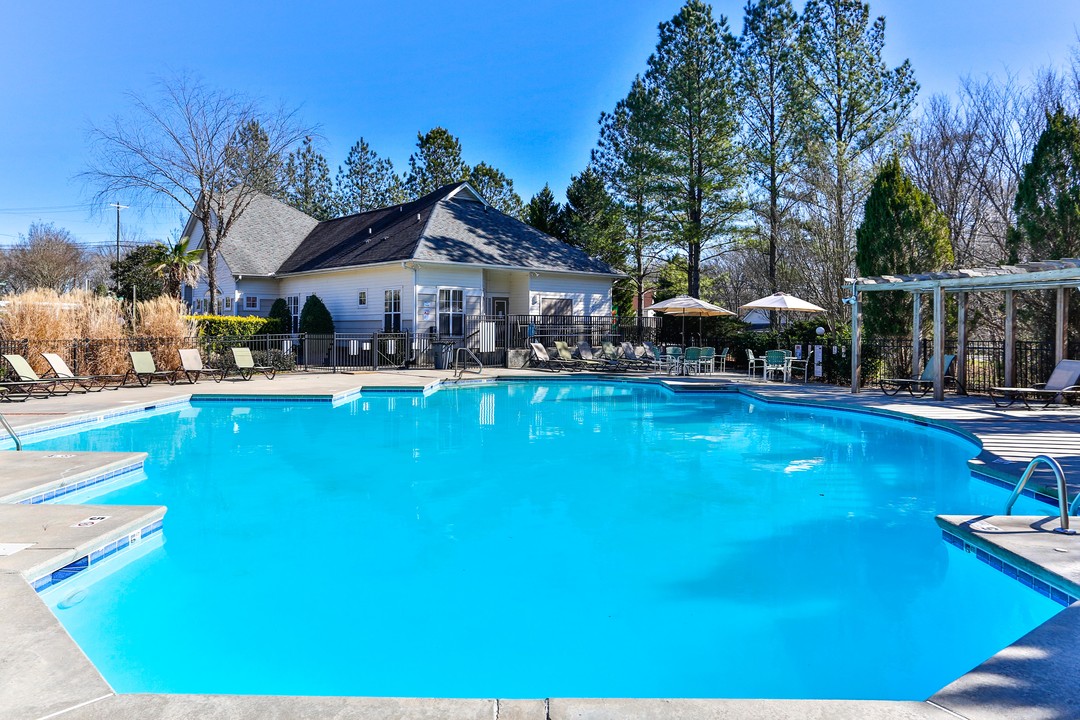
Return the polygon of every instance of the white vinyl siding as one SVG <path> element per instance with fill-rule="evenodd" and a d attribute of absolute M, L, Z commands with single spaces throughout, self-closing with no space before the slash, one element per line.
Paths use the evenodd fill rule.
<path fill-rule="evenodd" d="M 412 270 L 395 264 L 285 277 L 280 279 L 278 297 L 296 293 L 301 296 L 301 306 L 308 296 L 314 293 L 323 301 L 330 313 L 339 332 L 374 332 L 383 330 L 384 316 L 384 291 L 388 289 L 401 289 L 401 330 L 412 330 L 413 297 L 412 288 Z M 361 289 L 367 292 L 367 305 L 362 307 L 358 303 L 358 293 Z"/>
<path fill-rule="evenodd" d="M 569 299 L 572 303 L 572 315 L 606 316 L 611 314 L 611 279 L 582 275 L 558 274 L 541 272 L 538 277 L 530 277 L 530 306 L 529 314 L 541 314 L 542 300 Z"/>

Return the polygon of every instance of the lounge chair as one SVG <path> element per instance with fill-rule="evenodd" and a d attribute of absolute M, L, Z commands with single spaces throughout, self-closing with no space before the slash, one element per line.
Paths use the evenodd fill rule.
<path fill-rule="evenodd" d="M 604 358 L 609 360 L 618 361 L 621 356 L 620 350 L 610 341 L 602 341 L 602 354 Z"/>
<path fill-rule="evenodd" d="M 36 390 L 43 395 L 67 395 L 75 388 L 76 383 L 70 380 L 50 379 L 40 377 L 23 356 L 16 354 L 6 354 L 2 356 L 7 362 L 16 378 L 31 395 Z M 15 384 L 9 383 L 10 388 Z"/>
<path fill-rule="evenodd" d="M 1043 402 L 1043 409 L 1056 402 L 1070 402 L 1080 398 L 1080 360 L 1062 360 L 1057 365 L 1046 383 L 1039 383 L 1030 388 L 1002 387 L 990 387 L 990 396 L 997 408 L 1008 407 L 1020 400 L 1030 411 L 1029 399 Z"/>
<path fill-rule="evenodd" d="M 620 344 L 621 352 L 621 357 L 618 362 L 623 367 L 629 369 L 642 369 L 640 370 L 650 369 L 653 364 L 651 360 L 638 356 L 636 351 L 631 343 L 625 341 Z"/>
<path fill-rule="evenodd" d="M 584 362 L 584 367 L 592 369 L 617 371 L 623 369 L 618 362 L 602 358 L 597 358 L 594 354 L 590 343 L 583 341 L 578 344 L 574 353 L 580 361 Z"/>
<path fill-rule="evenodd" d="M 671 362 L 669 357 L 659 348 L 654 344 L 650 342 L 645 342 L 644 345 L 650 357 L 648 359 L 659 372 L 666 372 L 670 368 Z"/>
<path fill-rule="evenodd" d="M 262 373 L 267 379 L 273 379 L 276 374 L 276 369 L 271 366 L 256 366 L 250 349 L 246 347 L 233 347 L 231 349 L 236 367 L 239 373 L 244 380 L 250 380 L 256 372 Z"/>
<path fill-rule="evenodd" d="M 141 386 L 146 387 L 155 379 L 164 379 L 170 386 L 175 383 L 176 371 L 168 370 L 158 370 L 151 351 L 129 351 L 132 366 L 128 373 L 127 377 L 134 377 Z"/>
<path fill-rule="evenodd" d="M 192 348 L 188 349 L 178 349 L 180 359 L 183 373 L 190 384 L 196 383 L 202 375 L 207 375 L 219 383 L 227 376 L 227 370 L 218 368 L 207 367 L 203 363 L 201 355 L 198 349 Z"/>
<path fill-rule="evenodd" d="M 562 369 L 574 370 L 578 369 L 578 364 L 575 362 L 568 363 L 560 358 L 552 358 L 542 344 L 538 342 L 531 342 L 530 346 L 532 350 L 532 360 L 538 367 L 557 372 Z"/>
<path fill-rule="evenodd" d="M 923 397 L 934 389 L 934 371 L 935 359 L 932 355 L 920 376 L 916 378 L 883 378 L 878 382 L 885 395 L 894 396 L 901 390 L 906 389 L 912 397 Z M 946 383 L 951 382 L 956 385 L 960 393 L 964 393 L 963 384 L 948 373 L 955 359 L 955 355 L 944 355 L 944 364 L 945 378 Z"/>
<path fill-rule="evenodd" d="M 55 353 L 40 353 L 50 367 L 50 371 L 43 377 L 61 379 L 73 381 L 88 392 L 101 390 L 106 388 L 116 390 L 124 384 L 126 374 L 111 374 L 78 376 L 74 374 L 61 356 Z"/>

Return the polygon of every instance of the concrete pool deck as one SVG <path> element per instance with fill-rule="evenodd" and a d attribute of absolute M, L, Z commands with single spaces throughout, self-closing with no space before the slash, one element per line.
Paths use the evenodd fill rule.
<path fill-rule="evenodd" d="M 1080 670 L 1080 604 L 1069 608 L 923 702 L 772 700 L 622 700 L 618 699 L 476 700 L 115 694 L 26 581 L 51 564 L 62 563 L 164 513 L 166 509 L 70 505 L 0 505 L 0 543 L 39 543 L 0 560 L 0 699 L 0 719 L 53 718 L 125 720 L 129 718 L 392 718 L 601 719 L 630 717 L 787 719 L 802 718 L 1031 718 L 1060 719 L 1080 717 L 1080 692 L 1074 680 Z M 1001 479 L 1017 478 L 1032 455 L 1046 452 L 1060 461 L 1069 477 L 1080 477 L 1080 410 L 998 410 L 985 398 L 948 398 L 945 402 L 885 396 L 873 389 L 854 396 L 842 388 L 749 381 L 742 375 L 728 374 L 687 380 L 664 378 L 674 390 L 736 389 L 769 401 L 898 413 L 957 428 L 978 438 L 986 450 L 975 463 L 976 469 Z M 451 379 L 448 371 L 414 370 L 344 374 L 292 373 L 270 380 L 203 382 L 196 385 L 158 385 L 0 405 L 0 409 L 19 433 L 127 409 L 135 410 L 201 395 L 299 395 L 341 398 L 364 388 L 423 388 Z M 986 547 L 1080 586 L 1080 538 L 1050 534 L 1046 518 L 963 517 L 940 518 L 973 545 Z M 27 453 L 0 453 L 0 496 L 5 503 L 132 460 L 108 454 Z M 480 379 L 505 377 L 547 379 L 598 379 L 598 375 L 486 369 Z M 95 514 L 111 516 L 79 533 L 68 526 Z M 972 523 L 982 519 L 999 532 Z"/>

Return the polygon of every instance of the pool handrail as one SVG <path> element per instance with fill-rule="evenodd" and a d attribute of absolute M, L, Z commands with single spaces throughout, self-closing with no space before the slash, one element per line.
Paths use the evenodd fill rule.
<path fill-rule="evenodd" d="M 22 444 L 21 439 L 9 423 L 2 413 L 0 413 L 0 422 L 8 433 L 12 438 L 14 442 L 16 451 L 22 451 Z"/>
<path fill-rule="evenodd" d="M 1068 503 L 1067 488 L 1064 472 L 1059 463 L 1053 458 L 1045 454 L 1041 454 L 1036 456 L 1030 461 L 1008 500 L 1004 515 L 1011 515 L 1012 508 L 1035 469 L 1041 464 L 1046 464 L 1054 473 L 1057 483 L 1060 526 L 1053 531 L 1065 534 L 1076 534 L 1076 531 L 1069 528 L 1069 515 L 1076 512 L 1080 495 L 1073 501 L 1071 508 Z"/>

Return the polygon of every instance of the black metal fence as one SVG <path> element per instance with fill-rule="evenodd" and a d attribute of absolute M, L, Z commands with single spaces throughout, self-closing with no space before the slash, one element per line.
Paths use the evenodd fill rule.
<path fill-rule="evenodd" d="M 908 338 L 872 338 L 863 343 L 863 383 L 871 384 L 884 377 L 911 377 L 914 369 L 912 361 L 912 340 Z M 960 379 L 969 392 L 986 392 L 990 387 L 1005 385 L 1005 342 L 993 340 L 976 340 L 967 342 L 967 359 L 964 377 Z M 1054 367 L 1054 351 L 1051 342 L 1017 341 L 1015 345 L 1015 371 L 1014 386 L 1027 387 L 1047 380 Z M 920 343 L 919 372 L 925 367 L 933 352 L 933 338 L 926 338 Z M 945 342 L 945 354 L 956 355 L 958 345 L 954 339 Z M 1069 356 L 1074 358 L 1079 348 L 1070 345 Z"/>

